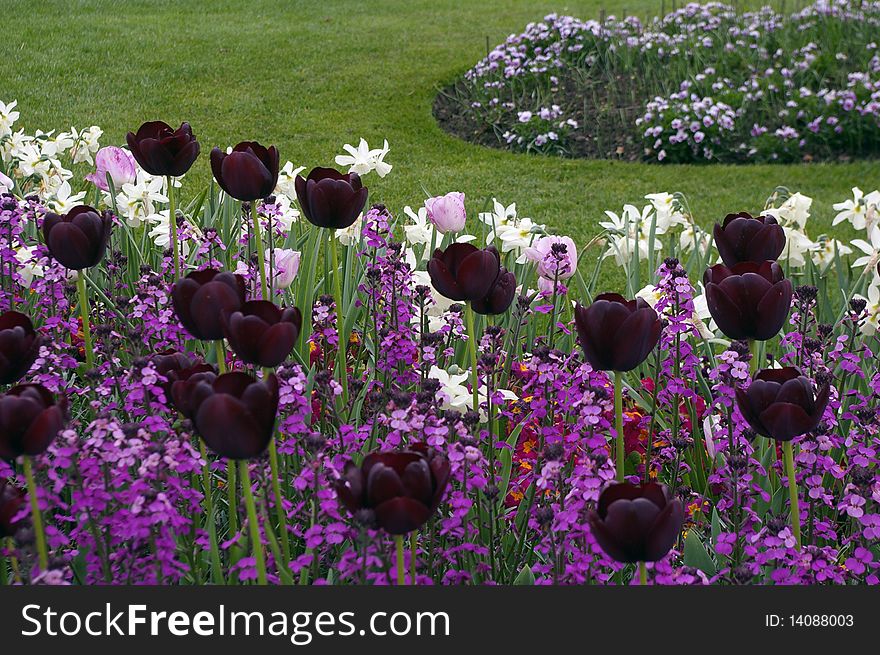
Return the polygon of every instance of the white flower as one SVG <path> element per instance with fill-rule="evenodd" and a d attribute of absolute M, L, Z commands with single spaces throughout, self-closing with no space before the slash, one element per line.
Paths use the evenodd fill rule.
<path fill-rule="evenodd" d="M 803 231 L 810 215 L 810 210 L 813 199 L 800 193 L 794 193 L 778 208 L 768 208 L 763 211 L 763 215 L 768 215 L 774 217 L 782 226 L 796 227 Z"/>
<path fill-rule="evenodd" d="M 823 240 L 820 236 L 820 241 L 812 254 L 812 258 L 814 263 L 821 271 L 825 271 L 830 266 L 835 263 L 835 252 L 841 257 L 851 254 L 853 252 L 851 248 L 834 238 L 827 238 Z"/>
<path fill-rule="evenodd" d="M 49 201 L 49 206 L 57 213 L 62 214 L 66 213 L 78 205 L 82 204 L 82 201 L 86 194 L 85 190 L 76 194 L 72 194 L 71 186 L 68 181 L 63 181 L 58 189 L 55 191 L 53 199 Z"/>
<path fill-rule="evenodd" d="M 857 268 L 872 267 L 876 265 L 878 258 L 878 251 L 880 251 L 880 228 L 874 224 L 869 233 L 870 243 L 862 239 L 851 240 L 851 244 L 866 254 L 852 262 L 852 268 L 859 269 Z"/>
<path fill-rule="evenodd" d="M 876 219 L 877 212 L 880 205 L 880 191 L 874 191 L 866 195 L 857 187 L 852 187 L 853 199 L 834 204 L 833 209 L 840 211 L 833 220 L 832 225 L 837 225 L 844 221 L 849 221 L 857 229 L 870 229 Z"/>
<path fill-rule="evenodd" d="M 428 245 L 432 244 L 435 236 L 435 229 L 432 223 L 428 220 L 426 207 L 420 207 L 416 213 L 410 206 L 404 206 L 404 213 L 412 219 L 412 224 L 404 226 L 405 239 L 412 244 L 424 244 Z"/>
<path fill-rule="evenodd" d="M 24 246 L 17 249 L 15 253 L 16 260 L 22 265 L 16 270 L 20 276 L 25 287 L 29 289 L 35 277 L 42 277 L 44 273 L 44 268 L 37 263 L 36 250 L 36 246 Z"/>
<path fill-rule="evenodd" d="M 868 294 L 867 298 L 856 296 L 864 299 L 867 303 L 866 308 L 867 314 L 867 318 L 861 326 L 861 332 L 867 336 L 874 336 L 880 329 L 880 286 L 875 283 L 868 288 Z"/>
<path fill-rule="evenodd" d="M 361 213 L 352 225 L 344 229 L 338 229 L 334 232 L 336 237 L 342 245 L 347 247 L 359 243 L 363 225 L 363 215 Z"/>
<path fill-rule="evenodd" d="M 483 212 L 479 214 L 479 219 L 483 221 L 486 225 L 490 226 L 491 230 L 487 239 L 487 244 L 494 240 L 494 234 L 497 226 L 512 224 L 516 224 L 517 220 L 516 202 L 506 207 L 493 197 L 493 212 Z"/>
<path fill-rule="evenodd" d="M 338 166 L 349 167 L 348 172 L 363 176 L 374 170 L 380 177 L 384 177 L 392 170 L 392 165 L 385 163 L 384 158 L 390 150 L 386 139 L 382 148 L 370 149 L 365 139 L 361 138 L 357 148 L 349 144 L 344 144 L 343 149 L 350 155 L 337 155 L 334 160 Z"/>
<path fill-rule="evenodd" d="M 269 276 L 273 276 L 273 288 L 278 289 L 283 289 L 289 287 L 296 277 L 299 269 L 301 258 L 301 252 L 290 249 L 276 248 L 271 251 L 267 249 L 265 252 L 266 269 Z M 274 267 L 274 277 L 272 272 L 271 267 Z"/>
<path fill-rule="evenodd" d="M 64 132 L 60 132 L 54 136 L 54 131 L 46 134 L 41 142 L 41 152 L 44 157 L 49 158 L 55 158 L 62 155 L 74 146 L 75 141 L 71 134 Z"/>
<path fill-rule="evenodd" d="M 12 179 L 8 177 L 0 170 L 0 194 L 7 193 L 11 191 L 14 187 L 14 183 Z"/>
<path fill-rule="evenodd" d="M 291 200 L 296 200 L 295 179 L 305 168 L 304 166 L 294 168 L 293 163 L 288 160 L 279 172 L 278 181 L 275 190 L 276 195 L 280 194 Z"/>
<path fill-rule="evenodd" d="M 103 135 L 103 130 L 97 126 L 93 126 L 81 132 L 77 132 L 76 128 L 72 128 L 72 137 L 74 141 L 71 152 L 74 164 L 82 163 L 86 163 L 90 165 L 94 164 L 93 157 L 100 148 L 99 138 Z"/>
<path fill-rule="evenodd" d="M 430 289 L 431 295 L 432 303 L 427 303 L 425 311 L 429 322 L 428 328 L 430 332 L 435 332 L 441 329 L 445 323 L 443 316 L 455 301 L 448 299 L 437 291 L 433 286 L 430 279 L 430 275 L 425 271 L 413 270 L 412 275 L 413 290 L 416 286 L 425 286 Z M 413 317 L 414 323 L 418 323 L 419 317 L 417 313 Z M 409 260 L 409 253 L 406 258 Z"/>
<path fill-rule="evenodd" d="M 136 182 L 122 185 L 122 193 L 117 195 L 117 206 L 120 212 L 125 215 L 127 224 L 131 227 L 137 227 L 146 219 L 156 214 L 154 203 L 168 203 L 168 197 L 163 193 L 164 181 L 162 177 L 154 177 L 139 169 Z"/>
<path fill-rule="evenodd" d="M 0 138 L 10 135 L 12 126 L 16 121 L 20 114 L 14 110 L 17 104 L 17 101 L 13 101 L 8 104 L 5 104 L 0 100 Z"/>
<path fill-rule="evenodd" d="M 807 254 L 815 250 L 818 246 L 803 233 L 795 227 L 790 227 L 782 226 L 786 239 L 785 247 L 779 257 L 779 261 L 787 261 L 789 265 L 794 268 L 800 268 L 806 265 L 806 260 Z"/>
<path fill-rule="evenodd" d="M 711 319 L 711 315 L 708 310 L 708 306 L 706 302 L 705 296 L 701 295 L 694 298 L 694 312 L 690 320 L 691 325 L 695 328 L 702 338 L 706 339 L 710 339 L 714 337 L 713 331 L 707 326 L 706 321 Z M 636 293 L 636 297 L 644 299 L 654 309 L 662 296 L 660 288 L 654 285 L 649 284 Z"/>
<path fill-rule="evenodd" d="M 441 391 L 445 397 L 442 409 L 464 412 L 473 408 L 473 394 L 465 385 L 471 375 L 470 370 L 457 374 L 452 374 L 433 365 L 427 376 L 440 382 Z M 485 421 L 487 417 L 482 407 L 487 401 L 487 389 L 485 385 L 481 385 L 478 390 L 478 401 L 481 405 L 480 411 L 481 420 Z M 497 389 L 505 401 L 512 401 L 517 399 L 516 394 L 509 390 Z"/>
<path fill-rule="evenodd" d="M 650 201 L 657 215 L 657 221 L 658 225 L 663 231 L 658 233 L 664 233 L 671 227 L 677 225 L 687 226 L 690 222 L 682 211 L 674 195 L 664 192 L 659 193 L 647 194 L 644 198 Z"/>
<path fill-rule="evenodd" d="M 679 239 L 679 247 L 683 252 L 688 253 L 692 251 L 696 248 L 701 255 L 705 255 L 712 246 L 712 237 L 708 232 L 696 225 L 688 223 L 681 233 Z"/>
<path fill-rule="evenodd" d="M 145 220 L 154 226 L 150 231 L 148 235 L 159 248 L 163 250 L 170 248 L 171 240 L 170 235 L 169 210 L 165 209 L 147 216 Z M 187 240 L 179 240 L 179 249 L 180 253 L 183 257 L 187 257 L 189 253 L 189 244 Z M 191 225 L 189 229 L 194 229 Z"/>

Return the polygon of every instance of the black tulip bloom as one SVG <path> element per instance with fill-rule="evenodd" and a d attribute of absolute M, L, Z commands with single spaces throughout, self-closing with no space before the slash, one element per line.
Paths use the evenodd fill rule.
<path fill-rule="evenodd" d="M 189 123 L 183 122 L 178 129 L 174 130 L 162 120 L 143 123 L 136 133 L 129 132 L 126 137 L 129 148 L 136 161 L 147 173 L 157 176 L 181 176 L 188 172 L 200 153 L 200 146 L 193 133 Z"/>
<path fill-rule="evenodd" d="M 296 307 L 281 309 L 269 300 L 252 300 L 244 303 L 240 310 L 227 314 L 223 318 L 222 328 L 230 346 L 240 359 L 255 366 L 268 367 L 278 366 L 287 358 L 297 342 L 302 324 L 302 315 Z"/>
<path fill-rule="evenodd" d="M 213 366 L 206 364 L 199 364 L 192 367 L 178 370 L 174 374 L 176 378 L 170 385 L 170 398 L 177 410 L 186 418 L 193 420 L 197 408 L 196 401 L 199 385 L 204 383 L 211 386 L 218 376 Z M 198 398 L 203 397 L 198 394 Z"/>
<path fill-rule="evenodd" d="M 5 480 L 0 479 L 0 539 L 14 536 L 17 528 L 17 523 L 14 519 L 20 512 L 25 503 L 25 497 L 24 492 Z"/>
<path fill-rule="evenodd" d="M 188 379 L 193 374 L 199 372 L 213 372 L 215 367 L 206 363 L 198 356 L 173 350 L 160 351 L 151 358 L 155 370 L 167 380 L 161 385 L 165 391 L 166 399 L 171 399 L 171 387 L 175 381 Z"/>
<path fill-rule="evenodd" d="M 735 340 L 767 340 L 778 334 L 790 312 L 793 288 L 790 280 L 786 279 L 778 263 L 769 261 L 759 263 L 743 262 L 731 268 L 721 264 L 708 268 L 704 274 L 705 293 L 709 311 L 721 331 L 729 338 Z"/>
<path fill-rule="evenodd" d="M 485 297 L 471 302 L 471 306 L 474 312 L 484 315 L 496 315 L 505 313 L 512 303 L 516 292 L 516 279 L 513 273 L 502 267 L 494 283 Z"/>
<path fill-rule="evenodd" d="M 0 459 L 14 459 L 22 455 L 34 456 L 43 453 L 50 445 L 64 425 L 66 417 L 66 400 L 62 395 L 57 402 L 52 393 L 40 384 L 25 384 L 14 387 L 0 397 Z"/>
<path fill-rule="evenodd" d="M 442 295 L 454 301 L 467 301 L 479 303 L 487 297 L 501 274 L 500 255 L 494 247 L 479 249 L 469 243 L 452 243 L 444 250 L 436 249 L 427 264 L 427 268 L 433 287 Z"/>
<path fill-rule="evenodd" d="M 260 381 L 248 374 L 241 372 L 232 372 L 218 376 L 210 382 L 205 378 L 184 383 L 190 387 L 189 400 L 194 428 L 208 447 L 219 456 L 237 460 L 253 459 L 263 454 L 272 438 L 279 399 L 277 379 L 273 373 Z"/>
<path fill-rule="evenodd" d="M 682 505 L 678 499 L 670 500 L 665 486 L 655 483 L 639 485 L 628 483 L 617 483 L 609 486 L 600 495 L 596 510 L 590 513 L 589 520 L 594 537 L 607 555 L 619 562 L 628 563 L 657 561 L 665 557 L 674 544 L 682 528 L 684 517 Z"/>
<path fill-rule="evenodd" d="M 220 187 L 230 196 L 241 201 L 261 200 L 271 195 L 276 187 L 279 174 L 279 153 L 275 146 L 265 147 L 257 142 L 241 142 L 234 147 L 230 154 L 216 147 L 211 151 L 210 158 L 213 175 Z"/>
<path fill-rule="evenodd" d="M 643 299 L 627 300 L 618 294 L 606 293 L 598 295 L 593 303 L 587 307 L 579 305 L 575 308 L 575 322 L 580 344 L 590 365 L 597 370 L 624 372 L 632 370 L 644 361 L 657 345 L 661 332 L 662 324 L 654 309 Z"/>
<path fill-rule="evenodd" d="M 211 341 L 223 338 L 222 320 L 223 314 L 239 310 L 245 302 L 246 288 L 244 279 L 241 275 L 210 269 L 192 272 L 172 286 L 171 294 L 173 307 L 181 323 L 192 336 L 200 340 Z"/>
<path fill-rule="evenodd" d="M 779 369 L 764 369 L 756 373 L 748 389 L 736 388 L 737 404 L 743 416 L 753 430 L 766 437 L 782 442 L 789 441 L 796 437 L 814 430 L 820 422 L 829 399 L 830 386 L 826 383 L 815 392 L 812 382 L 795 367 L 786 367 Z"/>
<path fill-rule="evenodd" d="M 298 175 L 295 181 L 295 188 L 300 207 L 307 220 L 317 227 L 332 229 L 346 229 L 355 222 L 366 204 L 368 189 L 363 186 L 359 175 L 355 173 L 343 173 L 331 168 L 316 167 L 304 178 Z"/>
<path fill-rule="evenodd" d="M 450 473 L 450 465 L 447 459 L 423 443 L 411 445 L 407 450 L 368 453 L 359 467 L 349 460 L 345 465 L 342 476 L 333 484 L 343 505 L 355 516 L 365 510 L 373 511 L 377 526 L 393 535 L 403 535 L 417 529 L 426 523 L 439 505 L 448 482 Z"/>
<path fill-rule="evenodd" d="M 68 269 L 79 270 L 94 267 L 102 260 L 109 240 L 112 227 L 112 218 L 109 212 L 101 212 L 87 205 L 79 205 L 63 216 L 51 212 L 46 214 L 43 219 L 42 229 L 45 242 L 52 257 Z"/>
<path fill-rule="evenodd" d="M 22 378 L 30 369 L 38 355 L 42 339 L 37 335 L 29 318 L 20 312 L 11 310 L 0 314 L 0 385 L 13 384 Z"/>
<path fill-rule="evenodd" d="M 753 217 L 745 212 L 734 214 L 728 214 L 721 225 L 716 223 L 714 227 L 714 242 L 726 267 L 732 267 L 741 262 L 762 262 L 777 259 L 785 247 L 786 239 L 783 229 L 772 216 L 763 216 Z"/>

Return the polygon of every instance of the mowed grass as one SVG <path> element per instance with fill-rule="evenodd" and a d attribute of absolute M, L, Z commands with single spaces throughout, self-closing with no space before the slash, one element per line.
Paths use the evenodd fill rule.
<path fill-rule="evenodd" d="M 293 2 L 275 0 L 59 1 L 4 0 L 2 14 L 6 29 L 0 43 L 0 60 L 4 61 L 0 100 L 18 100 L 22 118 L 17 126 L 32 130 L 100 125 L 105 129 L 104 144 L 123 143 L 125 133 L 145 120 L 190 121 L 204 149 L 193 176 L 202 184 L 209 179 L 208 150 L 249 138 L 279 145 L 282 159 L 306 166 L 329 165 L 342 146 L 364 136 L 375 148 L 387 137 L 394 170 L 384 181 L 370 175 L 371 199 L 399 213 L 406 204 L 418 206 L 426 196 L 454 190 L 465 191 L 470 216 L 489 207 L 494 197 L 584 244 L 597 233 L 605 209 L 619 210 L 625 202 L 641 203 L 646 192 L 685 192 L 697 219 L 707 225 L 730 211 L 757 210 L 778 184 L 814 197 L 815 222 L 807 228 L 813 238 L 830 227 L 831 203 L 849 197 L 852 185 L 868 190 L 880 186 L 880 162 L 810 165 L 672 166 L 564 159 L 510 153 L 463 142 L 439 130 L 430 112 L 435 93 L 508 35 L 553 11 L 588 18 L 624 10 L 644 17 L 660 11 L 660 3 L 637 0 L 623 2 L 519 0 L 488 1 L 400 0 Z"/>

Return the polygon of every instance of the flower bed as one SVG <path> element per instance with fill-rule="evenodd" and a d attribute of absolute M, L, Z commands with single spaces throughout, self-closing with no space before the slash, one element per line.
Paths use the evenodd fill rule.
<path fill-rule="evenodd" d="M 778 189 L 759 212 L 720 218 L 711 237 L 698 226 L 681 194 L 652 193 L 644 207 L 608 213 L 602 236 L 580 245 L 495 200 L 493 211 L 467 217 L 463 194 L 452 192 L 400 210 L 378 205 L 389 147 L 347 146 L 333 168 L 314 168 L 305 178 L 273 148 L 249 141 L 209 154 L 215 182 L 198 190 L 184 176 L 202 150 L 191 128 L 149 122 L 128 136 L 128 148 L 99 146 L 100 129 L 27 135 L 13 130 L 15 104 L 0 104 L 0 540 L 0 583 L 323 584 L 619 584 L 874 583 L 878 582 L 880 373 L 874 353 L 880 305 L 878 190 L 836 204 L 838 218 L 866 234 L 850 244 L 808 234 L 810 198 Z M 621 296 L 594 288 L 601 269 L 620 266 Z"/>
<path fill-rule="evenodd" d="M 434 111 L 443 126 L 465 138 L 510 149 L 581 157 L 614 158 L 660 162 L 789 162 L 876 157 L 880 151 L 880 64 L 877 35 L 880 30 L 880 3 L 849 0 L 821 0 L 787 16 L 768 8 L 741 14 L 721 3 L 688 4 L 670 14 L 644 22 L 634 16 L 587 21 L 551 14 L 498 46 L 437 99 Z"/>

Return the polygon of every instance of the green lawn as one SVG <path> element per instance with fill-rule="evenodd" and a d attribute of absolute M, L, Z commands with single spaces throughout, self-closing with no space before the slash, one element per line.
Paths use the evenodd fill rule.
<path fill-rule="evenodd" d="M 373 146 L 388 138 L 395 170 L 384 181 L 370 175 L 371 200 L 384 202 L 395 212 L 432 194 L 455 190 L 465 191 L 472 216 L 496 196 L 507 203 L 516 201 L 520 212 L 584 241 L 596 231 L 604 209 L 616 209 L 653 191 L 683 191 L 701 222 L 708 223 L 729 211 L 758 209 L 775 185 L 784 185 L 815 197 L 814 213 L 820 224 L 808 228 L 813 237 L 830 224 L 830 203 L 850 196 L 850 186 L 880 187 L 880 163 L 781 166 L 666 166 L 549 158 L 503 152 L 463 143 L 438 129 L 430 111 L 436 90 L 472 65 L 491 46 L 553 10 L 586 18 L 624 8 L 643 16 L 659 10 L 661 3 L 642 0 L 558 2 L 539 0 L 471 1 L 413 0 L 290 2 L 283 0 L 54 1 L 4 0 L 2 15 L 6 27 L 0 48 L 4 68 L 0 100 L 18 99 L 25 129 L 83 127 L 95 123 L 105 128 L 104 144 L 123 142 L 125 133 L 145 120 L 190 121 L 204 148 L 195 176 L 207 181 L 209 147 L 250 139 L 279 145 L 282 159 L 309 166 L 330 164 L 345 142 L 354 143 L 363 135 Z"/>

